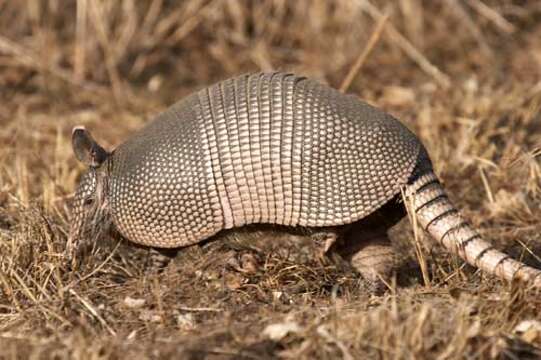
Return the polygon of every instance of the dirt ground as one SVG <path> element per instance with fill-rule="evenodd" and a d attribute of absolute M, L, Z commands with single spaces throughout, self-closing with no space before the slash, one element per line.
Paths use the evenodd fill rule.
<path fill-rule="evenodd" d="M 174 101 L 215 81 L 250 71 L 281 69 L 307 75 L 356 95 L 398 117 L 420 137 L 430 153 L 437 172 L 453 200 L 489 242 L 540 269 L 541 265 L 541 3 L 537 1 L 502 0 L 299 1 L 273 0 L 252 1 L 194 0 L 179 2 L 156 0 L 87 1 L 0 1 L 0 359 L 118 359 L 122 358 L 253 359 L 289 358 L 298 359 L 541 359 L 541 299 L 539 293 L 486 276 L 440 248 L 424 236 L 416 251 L 412 225 L 405 219 L 393 231 L 393 241 L 400 259 L 396 279 L 383 295 L 370 295 L 359 276 L 343 262 L 315 257 L 313 245 L 300 236 L 245 228 L 183 250 L 160 275 L 146 270 L 148 252 L 112 237 L 103 240 L 80 268 L 71 271 L 63 253 L 69 227 L 70 201 L 83 166 L 76 162 L 70 144 L 71 127 L 83 124 L 110 150 Z M 424 275 L 419 264 L 427 264 Z"/>

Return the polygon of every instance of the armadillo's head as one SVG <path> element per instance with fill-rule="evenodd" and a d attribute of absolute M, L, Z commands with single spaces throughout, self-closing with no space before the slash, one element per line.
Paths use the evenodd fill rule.
<path fill-rule="evenodd" d="M 108 202 L 106 197 L 109 173 L 107 167 L 108 159 L 110 154 L 94 141 L 89 132 L 82 127 L 74 127 L 72 135 L 72 142 L 73 150 L 78 160 L 85 164 L 88 168 L 81 178 L 73 199 L 71 223 L 68 241 L 66 248 L 66 254 L 69 260 L 75 265 L 76 254 L 82 245 L 87 245 L 91 242 L 96 240 L 104 231 L 107 231 L 110 223 L 109 219 Z"/>

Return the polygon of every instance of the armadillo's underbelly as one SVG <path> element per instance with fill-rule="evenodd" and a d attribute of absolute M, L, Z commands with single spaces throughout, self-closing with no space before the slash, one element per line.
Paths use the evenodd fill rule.
<path fill-rule="evenodd" d="M 136 159 L 130 168 L 134 174 L 132 192 L 147 191 L 146 200 L 118 202 L 116 213 L 129 213 L 130 225 L 117 216 L 116 225 L 130 240 L 153 246 L 174 247 L 198 242 L 223 229 L 256 223 L 267 223 L 297 226 L 331 226 L 351 223 L 374 211 L 395 195 L 407 180 L 414 167 L 420 145 L 415 136 L 393 118 L 357 100 L 312 81 L 280 73 L 245 76 L 225 81 L 200 92 L 174 107 L 121 148 L 125 154 L 147 142 L 153 150 L 145 152 L 146 166 L 155 170 L 141 171 Z M 117 184 L 126 183 L 126 176 L 122 178 Z M 149 138 L 148 133 L 159 134 Z"/>

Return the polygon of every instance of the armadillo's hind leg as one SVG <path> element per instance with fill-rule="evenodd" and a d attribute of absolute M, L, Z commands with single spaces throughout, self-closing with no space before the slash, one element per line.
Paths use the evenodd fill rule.
<path fill-rule="evenodd" d="M 335 249 L 338 254 L 352 265 L 361 275 L 366 282 L 368 289 L 371 292 L 378 294 L 382 293 L 387 287 L 395 269 L 396 260 L 394 250 L 385 229 L 376 229 L 372 231 L 350 232 L 345 238 L 343 244 Z"/>
<path fill-rule="evenodd" d="M 334 246 L 333 250 L 350 263 L 362 276 L 366 281 L 368 289 L 372 292 L 377 294 L 382 292 L 388 288 L 392 276 L 396 269 L 396 259 L 394 250 L 388 235 L 388 231 L 406 215 L 404 207 L 399 201 L 399 197 L 397 196 L 390 200 L 379 209 L 373 213 L 352 225 L 346 232 L 341 242 Z"/>

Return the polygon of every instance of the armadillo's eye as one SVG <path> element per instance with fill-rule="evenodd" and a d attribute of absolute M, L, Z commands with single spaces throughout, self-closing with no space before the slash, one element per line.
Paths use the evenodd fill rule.
<path fill-rule="evenodd" d="M 88 206 L 92 204 L 94 200 L 92 197 L 88 197 L 84 199 L 83 204 L 83 205 Z"/>

